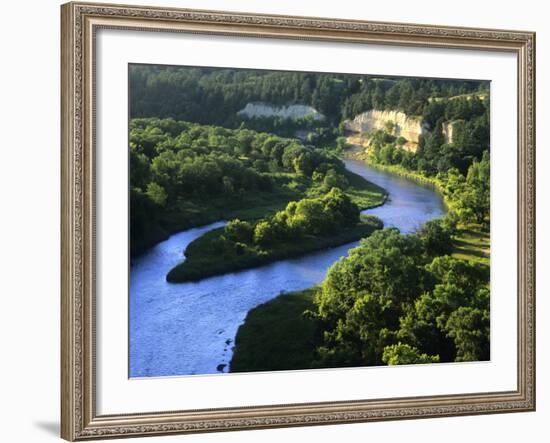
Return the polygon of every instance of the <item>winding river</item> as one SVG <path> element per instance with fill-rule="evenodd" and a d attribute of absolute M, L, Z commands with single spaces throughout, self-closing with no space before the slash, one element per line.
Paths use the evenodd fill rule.
<path fill-rule="evenodd" d="M 171 376 L 228 372 L 237 329 L 243 322 L 249 310 L 285 292 L 305 289 L 322 281 L 330 265 L 348 252 L 357 242 L 256 268 L 201 280 L 193 283 L 171 284 L 165 281 L 166 272 L 183 259 L 182 252 L 190 242 L 210 230 L 223 226 L 225 222 L 221 221 L 209 225 L 180 232 L 163 241 L 135 260 L 130 269 L 130 377 Z M 349 170 L 386 189 L 390 196 L 383 206 L 363 211 L 381 217 L 386 227 L 395 226 L 405 233 L 413 232 L 425 222 L 444 213 L 445 209 L 441 196 L 430 188 L 388 172 L 377 170 L 359 160 L 344 160 Z"/>

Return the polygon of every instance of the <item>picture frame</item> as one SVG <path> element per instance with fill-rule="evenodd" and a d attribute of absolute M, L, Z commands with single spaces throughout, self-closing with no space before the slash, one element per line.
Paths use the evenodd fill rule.
<path fill-rule="evenodd" d="M 535 411 L 535 34 L 531 32 L 318 18 L 262 15 L 258 14 L 70 2 L 61 6 L 61 79 L 62 83 L 61 246 L 61 437 L 70 441 L 117 437 L 129 437 L 375 421 L 531 411 Z M 97 170 L 96 77 L 97 33 L 103 29 L 132 32 L 217 36 L 329 43 L 450 50 L 454 49 L 513 54 L 517 59 L 517 376 L 516 389 L 453 394 L 404 396 L 270 404 L 251 404 L 245 406 L 155 410 L 148 412 L 125 411 L 111 414 L 98 414 L 97 337 L 97 252 L 100 247 L 96 221 L 98 206 L 96 191 L 102 172 Z"/>

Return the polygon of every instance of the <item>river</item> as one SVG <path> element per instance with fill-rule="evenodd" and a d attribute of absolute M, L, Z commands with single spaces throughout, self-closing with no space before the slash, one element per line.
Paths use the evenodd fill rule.
<path fill-rule="evenodd" d="M 272 299 L 281 293 L 305 289 L 322 281 L 329 266 L 360 242 L 355 242 L 293 259 L 280 261 L 261 267 L 204 279 L 198 282 L 174 284 L 166 282 L 165 276 L 169 270 L 183 259 L 183 252 L 189 243 L 210 230 L 223 226 L 225 222 L 221 221 L 209 225 L 184 231 L 173 235 L 133 261 L 130 274 L 130 325 L 129 332 L 130 354 L 129 377 L 174 376 L 228 372 L 237 329 L 243 322 L 249 310 Z M 445 208 L 440 195 L 432 189 L 409 179 L 376 169 L 358 160 L 344 160 L 349 170 L 386 189 L 390 196 L 384 205 L 364 211 L 382 219 L 386 227 L 395 226 L 405 233 L 413 232 L 425 222 L 444 214 Z"/>

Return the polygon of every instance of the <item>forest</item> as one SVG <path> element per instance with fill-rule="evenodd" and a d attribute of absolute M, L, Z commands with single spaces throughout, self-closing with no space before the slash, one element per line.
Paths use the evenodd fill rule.
<path fill-rule="evenodd" d="M 440 117 L 448 118 L 441 112 L 445 99 L 463 96 L 466 101 L 470 95 L 486 97 L 489 89 L 489 82 L 428 79 L 418 78 L 398 78 L 328 73 L 315 73 L 167 66 L 131 64 L 129 70 L 131 117 L 136 118 L 150 117 L 169 118 L 203 124 L 235 128 L 241 127 L 288 136 L 291 128 L 304 128 L 304 123 L 316 126 L 325 146 L 333 142 L 339 133 L 339 124 L 344 120 L 371 109 L 398 110 L 410 115 L 421 115 L 432 127 Z M 327 117 L 324 123 L 298 122 L 287 119 L 248 119 L 236 114 L 250 102 L 264 102 L 276 105 L 301 104 L 310 105 Z"/>
<path fill-rule="evenodd" d="M 130 239 L 131 255 L 135 256 L 175 231 L 227 218 L 257 219 L 281 209 L 290 201 L 306 196 L 315 197 L 335 187 L 347 190 L 354 202 L 362 209 L 383 202 L 384 190 L 347 171 L 340 160 L 330 152 L 303 144 L 298 139 L 291 139 L 245 129 L 229 129 L 167 119 L 149 118 L 143 119 L 137 118 L 130 121 L 130 180 L 131 234 Z"/>
<path fill-rule="evenodd" d="M 332 265 L 319 285 L 302 291 L 285 293 L 252 309 L 238 331 L 231 366 L 232 372 L 472 361 L 490 359 L 489 229 L 490 225 L 490 117 L 489 82 L 339 74 L 138 65 L 130 65 L 130 253 L 135 258 L 174 232 L 224 219 L 226 226 L 209 232 L 190 243 L 185 251 L 185 259 L 165 276 L 170 283 L 198 280 L 257 266 L 362 239 L 359 245 Z M 427 222 L 414 233 L 405 234 L 360 211 L 383 204 L 389 196 L 383 189 L 348 171 L 341 159 L 353 154 L 374 167 L 427 184 L 442 194 L 447 207 L 446 216 Z M 406 149 L 391 120 L 383 128 L 368 133 L 368 146 L 360 149 L 349 145 L 344 122 L 367 110 L 393 110 L 421 118 L 426 129 L 414 150 Z M 253 101 L 285 106 L 294 104 L 309 105 L 324 115 L 325 119 L 267 117 L 248 118 L 237 113 Z"/>

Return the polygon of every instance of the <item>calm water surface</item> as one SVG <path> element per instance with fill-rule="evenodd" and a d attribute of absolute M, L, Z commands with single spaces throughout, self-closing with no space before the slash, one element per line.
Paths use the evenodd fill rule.
<path fill-rule="evenodd" d="M 172 267 L 184 259 L 183 252 L 189 243 L 210 230 L 223 226 L 225 222 L 220 222 L 181 232 L 158 244 L 132 263 L 130 277 L 130 377 L 137 377 L 212 374 L 228 371 L 237 330 L 244 320 L 249 310 L 275 297 L 281 293 L 308 288 L 322 281 L 329 266 L 360 242 L 355 242 L 293 259 L 281 261 L 257 268 L 205 279 L 198 282 L 174 284 L 166 282 L 165 276 Z M 424 223 L 443 214 L 445 210 L 442 199 L 434 190 L 388 172 L 377 170 L 360 161 L 346 160 L 346 165 L 349 170 L 386 189 L 390 196 L 383 206 L 364 211 L 382 219 L 386 227 L 395 226 L 405 233 L 413 232 Z"/>

